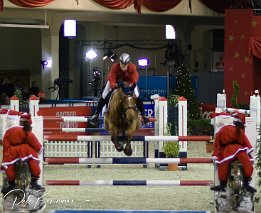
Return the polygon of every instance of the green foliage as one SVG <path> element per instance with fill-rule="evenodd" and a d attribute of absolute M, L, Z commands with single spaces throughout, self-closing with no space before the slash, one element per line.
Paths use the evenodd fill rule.
<path fill-rule="evenodd" d="M 214 135 L 214 129 L 212 124 L 211 126 L 211 119 L 207 119 L 202 118 L 198 119 L 188 119 L 188 134 L 191 135 Z"/>
<path fill-rule="evenodd" d="M 175 158 L 179 156 L 179 150 L 180 150 L 179 146 L 179 142 L 177 141 L 166 141 L 168 142 L 164 142 L 163 148 L 165 156 L 168 158 Z M 166 128 L 167 130 L 165 134 L 166 135 L 171 135 L 170 130 L 171 132 L 171 124 L 168 124 Z"/>
<path fill-rule="evenodd" d="M 239 105 L 239 109 L 242 109 L 249 110 L 250 108 L 248 104 L 242 104 L 244 103 L 240 104 Z"/>
<path fill-rule="evenodd" d="M 169 142 L 165 142 L 163 147 L 164 151 L 164 155 L 165 154 L 167 158 L 177 158 L 179 154 L 179 145 L 177 141 L 171 141 Z"/>
<path fill-rule="evenodd" d="M 19 105 L 22 105 L 27 103 L 28 101 L 23 100 L 22 93 L 23 92 L 19 89 L 16 89 L 14 93 L 15 97 L 16 95 L 18 99 L 19 97 Z"/>
<path fill-rule="evenodd" d="M 170 130 L 171 135 L 177 135 L 178 129 L 178 125 L 176 121 L 176 119 L 178 116 L 178 102 L 179 96 L 174 94 L 170 94 L 172 95 L 168 96 L 168 114 L 168 123 L 172 124 Z"/>
<path fill-rule="evenodd" d="M 181 97 L 182 96 L 186 98 L 187 99 L 188 107 L 188 117 L 192 119 L 196 119 L 200 118 L 200 112 L 196 99 L 195 93 L 192 87 L 192 85 L 190 77 L 188 70 L 185 65 L 183 65 L 177 69 L 177 83 L 176 88 L 174 93 L 180 96 Z"/>
<path fill-rule="evenodd" d="M 234 108 L 239 108 L 238 101 L 238 96 L 240 88 L 238 83 L 236 82 L 238 81 L 233 81 L 232 84 L 234 89 L 234 93 L 232 97 L 231 98 L 231 103 Z"/>
<path fill-rule="evenodd" d="M 171 105 L 176 106 L 178 103 L 179 95 L 172 94 L 168 97 L 168 101 Z"/>

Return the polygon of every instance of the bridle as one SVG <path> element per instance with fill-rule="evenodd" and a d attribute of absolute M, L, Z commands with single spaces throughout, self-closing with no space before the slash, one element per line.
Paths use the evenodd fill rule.
<path fill-rule="evenodd" d="M 127 111 L 133 109 L 131 110 L 137 111 L 136 106 L 135 105 L 131 105 L 130 103 L 130 99 L 131 99 L 134 97 L 130 95 L 125 95 L 124 93 L 124 98 L 127 99 L 128 99 L 128 106 L 127 107 L 123 107 L 123 111 L 125 115 Z"/>

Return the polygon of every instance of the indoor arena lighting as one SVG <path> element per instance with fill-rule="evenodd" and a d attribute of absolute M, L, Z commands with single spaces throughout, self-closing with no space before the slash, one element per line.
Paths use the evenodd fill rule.
<path fill-rule="evenodd" d="M 171 25 L 165 25 L 165 31 L 166 39 L 175 39 L 175 30 L 173 26 Z"/>
<path fill-rule="evenodd" d="M 149 62 L 150 61 L 146 58 L 141 58 L 137 60 L 139 61 L 138 62 L 139 66 L 144 67 L 148 66 Z"/>
<path fill-rule="evenodd" d="M 76 37 L 76 20 L 65 20 L 64 23 L 64 36 L 67 37 Z"/>
<path fill-rule="evenodd" d="M 90 49 L 87 53 L 86 51 L 86 57 L 84 58 L 88 59 L 92 59 L 91 60 L 95 58 L 96 56 L 97 58 L 97 55 L 95 51 L 91 49 L 91 51 Z"/>

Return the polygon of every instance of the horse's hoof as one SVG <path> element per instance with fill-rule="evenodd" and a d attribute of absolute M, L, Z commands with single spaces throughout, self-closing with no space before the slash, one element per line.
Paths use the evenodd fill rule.
<path fill-rule="evenodd" d="M 130 156 L 131 156 L 133 152 L 132 148 L 126 149 L 126 146 L 124 150 L 125 155 Z"/>
<path fill-rule="evenodd" d="M 115 147 L 118 152 L 124 151 L 123 150 L 123 145 L 119 145 L 121 144 L 117 145 L 115 143 Z"/>

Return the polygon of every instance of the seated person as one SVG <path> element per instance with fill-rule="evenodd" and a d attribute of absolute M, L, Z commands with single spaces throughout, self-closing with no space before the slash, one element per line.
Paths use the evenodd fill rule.
<path fill-rule="evenodd" d="M 211 186 L 211 190 L 218 191 L 225 191 L 227 183 L 229 172 L 229 167 L 231 162 L 237 159 L 241 162 L 242 166 L 244 179 L 243 182 L 243 186 L 247 192 L 255 193 L 256 189 L 249 185 L 253 171 L 253 164 L 251 161 L 251 157 L 250 153 L 254 150 L 244 132 L 244 125 L 242 121 L 236 113 L 235 115 L 231 115 L 234 117 L 233 124 L 223 126 L 218 129 L 215 135 L 214 147 L 214 151 L 212 157 L 217 165 L 218 175 L 220 181 L 220 185 L 212 187 Z"/>
<path fill-rule="evenodd" d="M 3 155 L 2 166 L 5 170 L 8 182 L 8 187 L 2 189 L 1 191 L 4 195 L 16 187 L 15 181 L 16 177 L 16 173 L 15 164 L 20 160 L 27 160 L 31 175 L 31 179 L 30 188 L 37 190 L 43 189 L 37 182 L 39 178 L 40 174 L 39 158 L 38 153 L 42 151 L 42 146 L 36 137 L 32 132 L 31 123 L 32 125 L 31 117 L 29 114 L 25 113 L 20 116 L 20 126 L 14 126 L 8 129 L 4 135 L 3 140 Z"/>
<path fill-rule="evenodd" d="M 99 113 L 100 113 L 107 102 L 114 89 L 120 86 L 119 82 L 123 81 L 124 82 L 128 82 L 128 84 L 134 87 L 135 87 L 134 92 L 137 99 L 136 100 L 136 105 L 138 109 L 139 110 L 145 124 L 150 121 L 146 115 L 145 116 L 145 111 L 143 103 L 143 101 L 139 95 L 137 84 L 139 76 L 135 64 L 131 63 L 130 55 L 126 53 L 122 53 L 120 57 L 120 62 L 118 63 L 113 64 L 110 71 L 108 75 L 108 80 L 101 97 L 98 102 L 98 104 L 95 112 L 90 121 L 91 125 L 97 125 L 98 121 Z"/>

